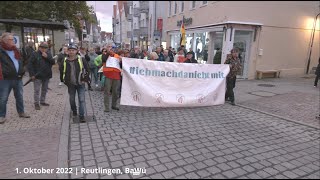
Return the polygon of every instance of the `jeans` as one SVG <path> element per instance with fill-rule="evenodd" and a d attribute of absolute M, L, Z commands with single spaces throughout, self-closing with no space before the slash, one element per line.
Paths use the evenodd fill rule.
<path fill-rule="evenodd" d="M 234 91 L 233 90 L 235 86 L 236 82 L 236 77 L 232 78 L 227 77 L 227 88 L 225 98 L 226 99 L 230 98 L 230 101 L 233 102 L 235 101 L 234 95 Z"/>
<path fill-rule="evenodd" d="M 6 108 L 8 100 L 9 95 L 12 89 L 13 89 L 15 98 L 16 100 L 16 109 L 19 114 L 24 112 L 23 92 L 23 83 L 21 79 L 19 80 L 0 80 L 0 117 L 5 117 L 6 115 Z"/>
<path fill-rule="evenodd" d="M 118 89 L 120 82 L 120 80 L 111 79 L 107 78 L 105 78 L 104 91 L 104 101 L 105 109 L 108 110 L 109 110 L 109 95 L 111 88 L 112 90 L 112 107 L 116 107 L 118 98 Z"/>
<path fill-rule="evenodd" d="M 98 82 L 98 68 L 96 67 L 93 68 L 90 68 L 90 76 L 91 80 L 93 80 L 92 76 L 94 76 L 94 81 L 96 85 Z"/>
<path fill-rule="evenodd" d="M 77 109 L 75 99 L 76 92 L 78 93 L 79 109 L 79 115 L 80 117 L 84 117 L 85 111 L 85 86 L 84 84 L 82 85 L 68 85 L 69 100 L 71 108 L 71 109 L 73 112 L 77 112 Z"/>
<path fill-rule="evenodd" d="M 49 79 L 45 79 L 41 80 L 42 79 L 36 79 L 34 82 L 34 104 L 39 104 L 39 102 L 41 103 L 45 103 L 45 100 L 48 89 Z M 41 90 L 41 97 L 40 94 L 40 88 Z"/>

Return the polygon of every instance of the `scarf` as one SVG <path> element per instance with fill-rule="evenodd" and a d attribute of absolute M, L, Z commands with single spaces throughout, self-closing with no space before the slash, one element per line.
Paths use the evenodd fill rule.
<path fill-rule="evenodd" d="M 21 57 L 19 51 L 16 47 L 17 46 L 11 46 L 11 47 L 6 44 L 2 42 L 1 41 L 1 45 L 4 50 L 11 51 L 13 50 L 14 52 L 14 56 L 17 60 L 21 60 Z"/>

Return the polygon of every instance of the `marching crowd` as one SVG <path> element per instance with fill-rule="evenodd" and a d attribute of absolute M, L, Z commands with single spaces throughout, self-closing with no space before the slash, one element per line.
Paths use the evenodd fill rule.
<path fill-rule="evenodd" d="M 119 110 L 117 102 L 120 97 L 121 87 L 121 73 L 122 57 L 134 58 L 138 59 L 182 63 L 199 63 L 195 58 L 195 54 L 191 49 L 188 53 L 183 45 L 177 49 L 177 54 L 173 48 L 165 49 L 161 46 L 157 47 L 155 51 L 150 53 L 145 50 L 142 50 L 137 46 L 131 50 L 118 48 L 109 43 L 100 49 L 100 47 L 87 49 L 82 47 L 79 48 L 73 44 L 63 46 L 57 56 L 52 57 L 50 50 L 51 45 L 47 42 L 41 42 L 37 50 L 33 49 L 32 44 L 28 43 L 21 56 L 13 41 L 13 34 L 7 32 L 2 34 L 0 41 L 0 124 L 5 123 L 6 109 L 9 95 L 12 89 L 16 100 L 16 107 L 20 118 L 31 118 L 24 112 L 23 93 L 23 85 L 22 78 L 27 70 L 29 74 L 30 80 L 34 85 L 34 104 L 36 110 L 41 110 L 41 106 L 50 106 L 46 101 L 46 97 L 49 81 L 52 77 L 52 67 L 56 62 L 59 66 L 60 76 L 60 86 L 64 84 L 68 87 L 69 100 L 72 112 L 75 117 L 79 114 L 80 122 L 86 122 L 85 117 L 85 84 L 88 84 L 88 90 L 93 90 L 91 84 L 95 84 L 95 87 L 99 87 L 99 81 L 104 92 L 104 112 L 110 112 L 109 99 L 111 95 L 111 109 L 115 110 Z M 235 105 L 233 88 L 235 87 L 236 80 L 236 76 L 241 67 L 239 56 L 239 50 L 235 48 L 231 50 L 231 54 L 227 58 L 224 64 L 229 64 L 230 68 L 230 72 L 227 76 L 227 86 L 225 99 Z M 117 60 L 120 68 L 106 66 L 109 56 Z M 76 93 L 78 96 L 78 111 L 75 103 Z"/>

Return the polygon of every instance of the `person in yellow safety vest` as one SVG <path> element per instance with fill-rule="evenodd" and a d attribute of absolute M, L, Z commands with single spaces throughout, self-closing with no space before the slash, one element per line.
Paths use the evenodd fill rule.
<path fill-rule="evenodd" d="M 121 75 L 121 70 L 117 68 L 111 67 L 107 67 L 107 63 L 109 56 L 112 57 L 116 58 L 119 62 L 121 68 L 121 57 L 112 50 L 114 49 L 109 49 L 109 50 L 106 55 L 103 55 L 102 57 L 103 69 L 103 73 L 105 77 L 104 90 L 104 98 L 105 112 L 110 112 L 109 99 L 110 90 L 112 90 L 112 103 L 111 108 L 115 110 L 119 111 L 119 108 L 117 107 L 118 93 L 118 89 L 120 85 Z"/>
<path fill-rule="evenodd" d="M 68 88 L 69 100 L 72 112 L 73 112 L 73 116 L 77 116 L 77 109 L 75 101 L 75 96 L 76 92 L 78 93 L 79 107 L 79 114 L 80 122 L 86 122 L 85 117 L 84 119 L 85 107 L 85 80 L 86 82 L 85 74 L 90 74 L 90 70 L 86 60 L 80 56 L 77 55 L 78 47 L 74 45 L 70 45 L 69 47 L 68 45 L 68 55 L 64 60 L 61 67 L 60 68 L 60 80 L 66 84 Z"/>

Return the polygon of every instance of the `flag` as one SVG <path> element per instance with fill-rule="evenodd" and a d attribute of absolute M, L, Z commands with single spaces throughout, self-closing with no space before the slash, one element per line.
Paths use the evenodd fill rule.
<path fill-rule="evenodd" d="M 180 47 L 182 45 L 186 46 L 186 38 L 185 34 L 186 36 L 184 25 L 183 20 L 182 20 L 180 32 L 181 32 Z"/>

